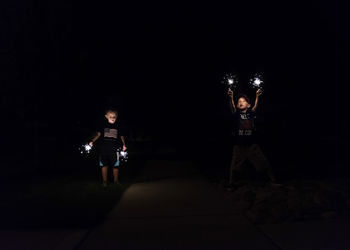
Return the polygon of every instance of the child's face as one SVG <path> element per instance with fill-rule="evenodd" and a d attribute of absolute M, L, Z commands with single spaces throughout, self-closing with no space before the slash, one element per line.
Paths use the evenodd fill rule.
<path fill-rule="evenodd" d="M 250 108 L 250 104 L 247 102 L 245 98 L 241 97 L 240 99 L 239 97 L 237 104 L 237 108 L 243 110 Z"/>
<path fill-rule="evenodd" d="M 108 112 L 105 116 L 109 123 L 114 124 L 117 118 L 117 114 L 114 112 Z"/>

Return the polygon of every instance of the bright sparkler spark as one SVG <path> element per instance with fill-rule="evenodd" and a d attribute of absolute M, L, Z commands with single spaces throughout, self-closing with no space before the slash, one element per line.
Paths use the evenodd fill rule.
<path fill-rule="evenodd" d="M 261 83 L 261 80 L 259 78 L 255 78 L 254 83 L 253 81 L 253 85 L 259 87 Z"/>
<path fill-rule="evenodd" d="M 264 81 L 262 75 L 258 74 L 255 74 L 253 78 L 250 79 L 250 83 L 252 87 L 258 89 L 262 89 L 264 84 Z"/>
<path fill-rule="evenodd" d="M 119 159 L 123 162 L 127 162 L 128 158 L 128 154 L 127 151 L 121 150 L 119 154 Z"/>
<path fill-rule="evenodd" d="M 237 75 L 231 73 L 227 73 L 223 78 L 222 83 L 229 86 L 229 88 L 237 88 L 238 86 L 238 79 Z"/>
<path fill-rule="evenodd" d="M 88 144 L 85 144 L 81 146 L 80 150 L 81 154 L 87 153 L 88 155 L 92 149 L 92 146 Z"/>

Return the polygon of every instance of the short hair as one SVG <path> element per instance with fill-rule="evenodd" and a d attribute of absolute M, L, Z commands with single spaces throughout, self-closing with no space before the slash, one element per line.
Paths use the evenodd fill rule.
<path fill-rule="evenodd" d="M 241 98 L 244 98 L 248 104 L 251 104 L 250 100 L 248 96 L 244 94 L 239 94 L 237 101 Z"/>
<path fill-rule="evenodd" d="M 118 117 L 118 113 L 117 109 L 113 108 L 114 107 L 110 107 L 105 109 L 105 114 L 107 114 L 111 112 L 115 113 Z"/>

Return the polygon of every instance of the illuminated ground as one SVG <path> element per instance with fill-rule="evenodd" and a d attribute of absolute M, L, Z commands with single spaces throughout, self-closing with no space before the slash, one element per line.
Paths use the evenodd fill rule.
<path fill-rule="evenodd" d="M 350 240 L 346 234 L 350 219 L 345 215 L 340 218 L 299 222 L 293 222 L 273 224 L 255 225 L 234 202 L 231 195 L 223 191 L 222 187 L 209 182 L 191 162 L 166 159 L 162 160 L 150 158 L 133 184 L 126 190 L 117 206 L 113 208 L 104 221 L 91 226 L 57 228 L 53 225 L 50 229 L 46 228 L 10 230 L 3 228 L 0 235 L 2 249 L 287 249 L 350 249 Z M 51 211 L 47 211 L 48 218 Z"/>
<path fill-rule="evenodd" d="M 98 227 L 94 229 L 80 245 L 78 249 L 96 249 L 100 247 L 104 249 L 194 249 L 198 248 L 205 249 L 226 249 L 235 245 L 235 249 L 278 249 L 271 240 L 266 237 L 238 211 L 234 209 L 234 204 L 218 189 L 205 180 L 190 163 L 183 162 L 157 161 L 150 161 L 142 173 L 137 183 L 133 185 L 127 190 L 118 206 L 110 213 L 106 221 Z"/>
<path fill-rule="evenodd" d="M 105 222 L 90 232 L 87 238 L 80 242 L 79 249 L 97 249 L 100 245 L 105 249 L 239 249 L 336 249 L 348 249 L 350 242 L 346 235 L 346 229 L 350 219 L 346 217 L 336 219 L 274 224 L 259 226 L 254 225 L 248 218 L 243 215 L 244 211 L 238 210 L 230 196 L 217 187 L 209 183 L 187 162 L 151 161 L 140 177 L 138 182 L 128 189 L 120 203 L 110 214 Z"/>

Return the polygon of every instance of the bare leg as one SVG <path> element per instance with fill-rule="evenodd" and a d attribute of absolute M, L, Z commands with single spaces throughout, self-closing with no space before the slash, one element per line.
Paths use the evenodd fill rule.
<path fill-rule="evenodd" d="M 117 183 L 118 181 L 119 169 L 117 168 L 113 168 L 114 183 Z"/>
<path fill-rule="evenodd" d="M 102 174 L 102 178 L 104 183 L 107 183 L 108 170 L 108 166 L 104 166 L 101 168 Z"/>

